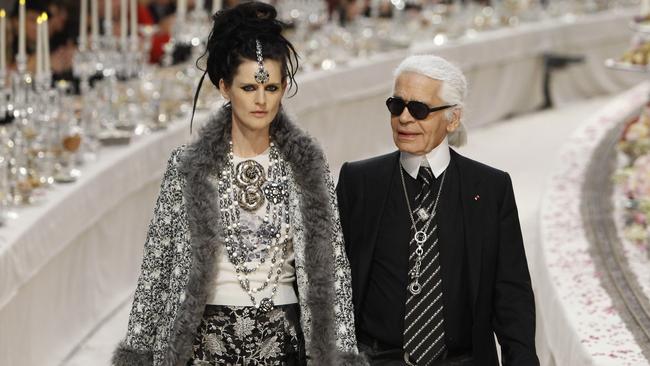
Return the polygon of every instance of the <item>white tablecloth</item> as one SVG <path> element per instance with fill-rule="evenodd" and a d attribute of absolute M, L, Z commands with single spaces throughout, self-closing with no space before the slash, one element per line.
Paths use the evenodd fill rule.
<path fill-rule="evenodd" d="M 541 246 L 538 251 L 528 253 L 536 282 L 536 296 L 539 314 L 545 334 L 538 334 L 550 348 L 556 365 L 647 365 L 649 360 L 645 358 L 633 335 L 625 325 L 611 298 L 601 284 L 600 277 L 606 275 L 595 266 L 590 244 L 585 231 L 580 206 L 581 189 L 587 177 L 586 173 L 592 154 L 603 137 L 623 119 L 635 112 L 647 101 L 650 83 L 643 83 L 629 91 L 622 94 L 585 121 L 584 125 L 574 132 L 560 154 L 561 164 L 550 178 L 547 190 L 542 202 L 541 221 Z"/>
<path fill-rule="evenodd" d="M 83 168 L 83 176 L 76 184 L 55 186 L 43 202 L 22 211 L 19 219 L 0 229 L 0 365 L 42 366 L 58 364 L 98 323 L 127 298 L 134 287 L 139 268 L 144 237 L 165 163 L 171 149 L 187 140 L 190 134 L 186 123 L 177 123 L 167 131 L 144 137 L 128 146 L 104 149 L 98 161 Z M 602 57 L 620 54 L 626 47 L 629 33 L 625 28 L 631 12 L 611 12 L 576 19 L 571 22 L 556 20 L 478 35 L 474 38 L 439 46 L 416 44 L 411 51 L 396 51 L 353 62 L 336 70 L 299 75 L 299 95 L 286 101 L 288 110 L 297 116 L 300 124 L 323 144 L 335 177 L 342 162 L 393 150 L 387 112 L 383 101 L 391 93 L 392 69 L 410 52 L 432 52 L 460 63 L 469 78 L 470 90 L 466 125 L 471 128 L 496 121 L 507 115 L 533 110 L 542 102 L 541 91 L 542 66 L 540 52 L 550 50 L 586 54 L 589 60 L 585 65 L 571 67 L 555 77 L 555 92 L 565 98 L 584 97 L 621 90 L 635 81 L 626 74 L 603 71 Z"/>
<path fill-rule="evenodd" d="M 77 183 L 66 185 L 56 185 L 42 203 L 20 210 L 20 219 L 8 221 L 8 227 L 0 229 L 0 365 L 56 365 L 105 317 L 131 294 L 139 268 L 147 224 L 152 214 L 154 202 L 169 153 L 190 135 L 187 123 L 178 123 L 165 132 L 143 137 L 126 147 L 115 147 L 104 149 L 96 162 L 82 167 L 83 174 Z"/>

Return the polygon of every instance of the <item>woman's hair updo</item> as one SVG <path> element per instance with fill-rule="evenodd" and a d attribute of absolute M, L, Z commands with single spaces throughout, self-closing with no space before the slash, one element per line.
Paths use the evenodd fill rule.
<path fill-rule="evenodd" d="M 245 60 L 257 61 L 256 52 L 256 39 L 262 44 L 262 55 L 264 59 L 270 59 L 280 62 L 283 70 L 282 80 L 286 81 L 288 77 L 291 88 L 295 86 L 295 81 L 294 77 L 298 68 L 298 56 L 293 46 L 282 34 L 285 24 L 277 18 L 277 11 L 272 5 L 254 1 L 240 4 L 230 9 L 217 12 L 213 17 L 213 27 L 207 42 L 207 73 L 212 83 L 218 88 L 220 79 L 224 80 L 227 85 L 231 84 L 238 67 Z"/>
<path fill-rule="evenodd" d="M 192 124 L 199 92 L 206 72 L 214 85 L 219 89 L 219 82 L 222 78 L 227 86 L 231 84 L 239 66 L 245 60 L 257 61 L 256 46 L 256 39 L 261 43 L 263 58 L 280 62 L 283 74 L 280 79 L 284 82 L 288 79 L 290 89 L 295 87 L 294 96 L 297 91 L 297 85 L 295 81 L 295 75 L 298 69 L 298 56 L 292 44 L 281 34 L 286 24 L 277 19 L 277 11 L 273 6 L 256 1 L 251 1 L 240 4 L 230 9 L 220 11 L 213 15 L 213 26 L 208 39 L 205 53 L 196 62 L 197 67 L 205 72 L 200 80 L 194 98 L 190 127 L 190 134 L 192 130 Z M 206 69 L 204 71 L 199 65 L 200 61 L 207 55 Z"/>

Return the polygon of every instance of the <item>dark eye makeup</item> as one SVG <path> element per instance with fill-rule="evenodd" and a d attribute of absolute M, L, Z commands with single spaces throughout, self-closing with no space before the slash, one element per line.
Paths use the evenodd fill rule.
<path fill-rule="evenodd" d="M 246 92 L 252 92 L 256 90 L 258 86 L 254 84 L 246 84 L 241 86 L 241 89 Z M 270 84 L 272 85 L 267 85 L 265 86 L 265 90 L 269 92 L 275 92 L 281 89 L 277 85 L 273 84 Z"/>

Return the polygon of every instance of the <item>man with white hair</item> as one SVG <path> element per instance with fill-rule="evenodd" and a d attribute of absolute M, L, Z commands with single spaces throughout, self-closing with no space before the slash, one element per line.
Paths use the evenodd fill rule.
<path fill-rule="evenodd" d="M 393 138 L 398 151 L 366 160 L 344 164 L 341 169 L 337 189 L 342 227 L 352 272 L 352 289 L 359 349 L 369 356 L 373 365 L 498 365 L 494 333 L 500 342 L 502 365 L 539 365 L 535 347 L 535 317 L 534 300 L 511 180 L 508 174 L 462 156 L 448 146 L 461 146 L 467 139 L 462 121 L 467 82 L 459 69 L 442 58 L 430 55 L 407 57 L 396 69 L 393 95 L 385 102 L 390 113 Z"/>

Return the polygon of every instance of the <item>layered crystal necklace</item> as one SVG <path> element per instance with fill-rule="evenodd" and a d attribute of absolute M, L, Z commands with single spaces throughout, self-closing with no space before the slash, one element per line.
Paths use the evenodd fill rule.
<path fill-rule="evenodd" d="M 234 265 L 240 285 L 250 298 L 254 306 L 266 312 L 274 307 L 273 299 L 277 292 L 278 283 L 287 254 L 291 223 L 289 212 L 289 199 L 288 164 L 280 155 L 274 143 L 270 142 L 269 157 L 269 168 L 265 174 L 263 166 L 254 160 L 244 160 L 235 166 L 232 142 L 230 142 L 230 149 L 227 162 L 218 181 L 220 212 L 224 228 L 226 249 L 229 261 Z M 251 287 L 249 275 L 256 272 L 267 260 L 272 263 L 263 283 L 258 287 Z M 242 219 L 242 210 L 247 211 L 251 217 L 262 205 L 266 205 L 263 217 L 258 225 L 247 225 Z M 270 296 L 262 298 L 258 303 L 254 295 L 265 289 L 272 285 Z"/>

